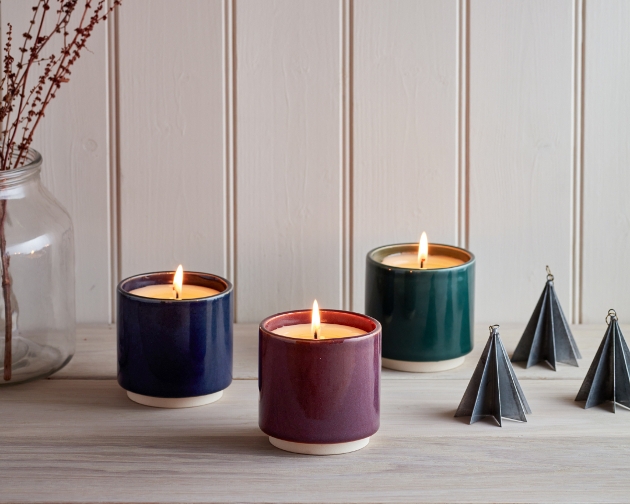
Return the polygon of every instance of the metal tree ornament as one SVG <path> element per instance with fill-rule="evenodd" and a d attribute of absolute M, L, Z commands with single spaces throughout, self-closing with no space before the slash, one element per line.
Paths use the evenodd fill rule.
<path fill-rule="evenodd" d="M 454 417 L 465 417 L 470 416 L 470 425 L 486 417 L 493 417 L 499 426 L 502 426 L 502 417 L 522 422 L 527 422 L 525 413 L 530 414 L 531 410 L 524 395 L 499 335 L 498 325 L 490 326 L 490 336 Z"/>
<path fill-rule="evenodd" d="M 3 53 L 2 75 L 0 82 L 2 97 L 0 104 L 0 173 L 21 167 L 25 164 L 34 133 L 44 115 L 47 107 L 63 83 L 69 82 L 71 69 L 83 50 L 96 25 L 107 18 L 108 14 L 120 4 L 122 0 L 113 0 L 112 6 L 108 8 L 105 0 L 37 0 L 32 8 L 32 15 L 27 29 L 22 34 L 17 45 L 18 54 L 14 54 L 13 26 L 9 23 Z M 0 199 L 0 254 L 2 293 L 4 305 L 4 348 L 3 379 L 10 382 L 12 374 L 12 284 L 10 272 L 10 256 L 7 251 L 5 224 L 9 210 L 8 199 Z"/>
<path fill-rule="evenodd" d="M 608 313 L 606 320 L 608 327 L 598 350 L 575 400 L 580 401 L 585 401 L 585 409 L 610 401 L 612 405 L 612 411 L 616 413 L 616 406 L 619 405 L 626 408 L 630 408 L 630 351 L 618 323 L 618 319 L 615 310 L 611 309 Z"/>
<path fill-rule="evenodd" d="M 512 362 L 526 362 L 526 368 L 544 361 L 555 371 L 557 362 L 578 366 L 577 359 L 581 359 L 581 355 L 569 327 L 554 289 L 554 278 L 548 266 L 546 266 L 547 280 L 545 287 L 527 326 L 512 356 Z"/>

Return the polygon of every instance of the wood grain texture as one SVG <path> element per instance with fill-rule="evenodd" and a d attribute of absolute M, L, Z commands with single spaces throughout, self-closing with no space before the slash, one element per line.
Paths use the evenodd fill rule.
<path fill-rule="evenodd" d="M 583 240 L 583 273 L 582 306 L 583 322 L 601 322 L 610 308 L 616 308 L 622 321 L 630 315 L 625 309 L 630 303 L 630 293 L 626 287 L 630 279 L 630 271 L 626 266 L 630 243 L 630 202 L 628 198 L 630 154 L 630 125 L 627 118 L 630 113 L 630 55 L 627 50 L 630 44 L 630 3 L 623 1 L 590 1 L 586 2 L 585 40 L 584 127 Z"/>
<path fill-rule="evenodd" d="M 184 2 L 161 0 L 138 0 L 125 4 L 120 16 L 119 103 L 120 197 L 121 231 L 120 239 L 122 276 L 152 271 L 175 269 L 181 262 L 185 269 L 225 274 L 226 264 L 225 250 L 226 204 L 224 153 L 224 67 L 223 6 L 221 0 L 188 0 Z"/>
<path fill-rule="evenodd" d="M 276 312 L 311 306 L 315 298 L 325 308 L 342 308 L 342 245 L 341 58 L 340 3 L 335 0 L 236 1 L 235 20 L 237 61 L 236 78 L 236 282 L 237 322 L 256 322 Z"/>
<path fill-rule="evenodd" d="M 368 251 L 378 246 L 394 243 L 419 241 L 421 231 L 426 231 L 431 242 L 457 244 L 457 24 L 457 1 L 453 0 L 440 2 L 411 0 L 397 1 L 380 0 L 354 3 L 354 46 L 353 203 L 353 310 L 364 312 L 365 257 Z"/>
<path fill-rule="evenodd" d="M 76 353 L 69 365 L 51 377 L 51 379 L 116 379 L 116 335 L 114 326 L 95 326 L 85 325 L 78 328 Z M 579 362 L 579 367 L 560 364 L 557 372 L 553 372 L 547 365 L 542 364 L 526 369 L 520 364 L 514 364 L 517 376 L 521 380 L 534 380 L 541 379 L 550 380 L 583 379 L 605 333 L 606 327 L 603 323 L 595 325 L 580 325 L 572 326 L 572 330 L 583 357 Z M 258 378 L 258 324 L 234 324 L 234 362 L 233 377 L 237 380 Z M 475 347 L 467 357 L 463 365 L 448 372 L 436 373 L 408 373 L 382 369 L 383 379 L 410 380 L 466 380 L 470 378 L 487 341 L 489 332 L 487 326 L 477 325 L 475 329 Z M 524 324 L 511 324 L 500 328 L 501 337 L 508 354 L 512 354 L 524 330 Z M 622 325 L 625 334 L 630 335 L 630 326 Z"/>
<path fill-rule="evenodd" d="M 491 323 L 526 322 L 544 286 L 546 264 L 550 266 L 556 278 L 556 287 L 567 316 L 571 318 L 572 185 L 572 178 L 573 1 L 568 1 L 473 0 L 470 5 L 470 124 L 469 137 L 470 211 L 469 248 L 477 256 L 476 320 Z"/>
<path fill-rule="evenodd" d="M 101 23 L 94 31 L 89 41 L 88 48 L 73 68 L 70 82 L 63 85 L 47 109 L 45 118 L 38 127 L 32 146 L 42 154 L 43 160 L 41 175 L 44 184 L 69 212 L 74 225 L 75 237 L 77 319 L 81 322 L 109 322 L 111 317 L 110 256 L 109 197 L 108 92 L 108 36 L 106 26 Z M 26 30 L 32 15 L 33 2 L 18 0 L 4 0 L 0 7 L 0 16 L 2 23 L 2 39 L 6 40 L 6 24 L 12 23 L 14 31 L 14 48 Z"/>
<path fill-rule="evenodd" d="M 467 381 L 383 381 L 380 429 L 365 449 L 352 454 L 330 457 L 310 457 L 286 453 L 272 447 L 257 426 L 258 389 L 255 380 L 233 382 L 219 402 L 205 407 L 182 410 L 159 410 L 132 404 L 114 381 L 76 381 L 43 381 L 0 390 L 0 411 L 2 418 L 0 470 L 3 476 L 2 499 L 14 502 L 202 502 L 603 502 L 627 502 L 627 473 L 630 468 L 630 432 L 627 428 L 629 411 L 612 414 L 604 408 L 582 409 L 573 401 L 579 382 L 571 380 L 525 382 L 522 386 L 533 410 L 526 423 L 505 422 L 503 429 L 484 421 L 471 426 L 453 416 Z"/>

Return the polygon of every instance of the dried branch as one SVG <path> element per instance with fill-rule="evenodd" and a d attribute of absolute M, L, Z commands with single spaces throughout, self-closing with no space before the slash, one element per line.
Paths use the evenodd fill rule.
<path fill-rule="evenodd" d="M 24 164 L 36 129 L 44 115 L 47 107 L 63 83 L 69 82 L 72 67 L 78 60 L 97 24 L 106 20 L 109 14 L 121 4 L 121 0 L 113 0 L 111 7 L 105 5 L 106 0 L 37 0 L 32 9 L 33 13 L 27 30 L 23 33 L 18 60 L 12 55 L 14 35 L 13 26 L 8 23 L 6 43 L 4 47 L 3 75 L 0 79 L 2 98 L 0 102 L 0 172 L 17 168 Z M 11 282 L 9 272 L 9 257 L 6 252 L 5 224 L 8 200 L 0 200 L 0 263 L 2 267 L 2 291 L 4 303 L 5 331 L 4 380 L 8 382 L 11 378 Z M 61 42 L 61 47 L 56 50 L 50 42 Z M 33 86 L 31 81 L 34 73 L 39 73 Z M 76 13 L 80 13 L 75 27 Z M 49 15 L 52 9 L 57 17 Z"/>

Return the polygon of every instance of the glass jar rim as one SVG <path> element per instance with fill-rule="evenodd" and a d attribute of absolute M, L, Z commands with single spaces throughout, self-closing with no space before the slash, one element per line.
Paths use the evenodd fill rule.
<path fill-rule="evenodd" d="M 24 164 L 19 167 L 0 171 L 0 191 L 7 189 L 23 182 L 35 175 L 38 174 L 41 169 L 42 161 L 42 157 L 39 152 L 31 148 L 30 147 L 27 151 Z M 13 158 L 18 157 L 14 153 Z"/>
<path fill-rule="evenodd" d="M 25 162 L 20 166 L 16 168 L 12 168 L 7 170 L 0 171 L 0 173 L 4 174 L 11 173 L 22 173 L 41 167 L 42 161 L 42 157 L 40 153 L 34 149 L 30 148 L 27 151 L 25 158 Z M 17 154 L 13 154 L 13 158 L 17 158 Z"/>

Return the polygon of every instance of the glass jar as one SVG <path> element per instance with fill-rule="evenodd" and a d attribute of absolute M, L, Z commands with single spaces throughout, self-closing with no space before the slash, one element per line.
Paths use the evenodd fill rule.
<path fill-rule="evenodd" d="M 40 178 L 42 159 L 38 152 L 29 149 L 26 163 L 20 168 L 0 172 L 0 260 L 2 285 L 0 292 L 0 385 L 15 384 L 48 376 L 66 365 L 74 354 L 75 344 L 75 300 L 73 227 L 69 214 L 42 184 Z M 11 313 L 10 324 L 6 323 L 7 313 Z M 10 292 L 9 307 L 5 301 Z M 6 245 L 1 242 L 4 234 Z"/>

